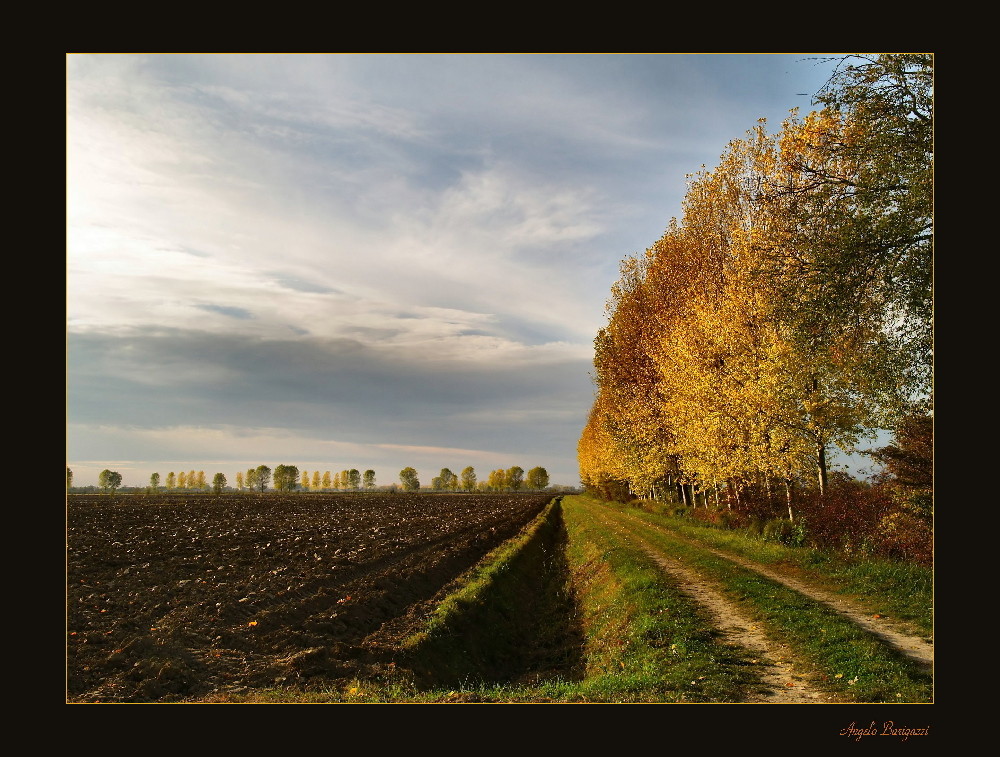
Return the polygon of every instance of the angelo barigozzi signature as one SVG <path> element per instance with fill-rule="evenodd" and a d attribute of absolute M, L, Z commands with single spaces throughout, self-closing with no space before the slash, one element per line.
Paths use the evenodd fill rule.
<path fill-rule="evenodd" d="M 930 726 L 920 727 L 910 727 L 898 726 L 892 721 L 883 721 L 881 731 L 873 720 L 868 727 L 858 727 L 853 720 L 849 726 L 840 731 L 839 735 L 851 737 L 858 741 L 867 736 L 893 736 L 898 737 L 905 741 L 911 736 L 928 736 Z"/>

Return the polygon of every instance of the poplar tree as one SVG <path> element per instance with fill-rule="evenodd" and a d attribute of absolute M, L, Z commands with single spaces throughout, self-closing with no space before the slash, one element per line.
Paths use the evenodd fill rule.
<path fill-rule="evenodd" d="M 526 483 L 526 488 L 537 490 L 545 489 L 549 484 L 549 475 L 545 468 L 541 467 L 534 467 L 527 472 Z"/>
<path fill-rule="evenodd" d="M 257 489 L 262 492 L 266 490 L 271 481 L 271 469 L 265 465 L 259 465 L 254 471 L 254 482 Z"/>
<path fill-rule="evenodd" d="M 404 491 L 416 491 L 420 489 L 420 484 L 417 471 L 411 467 L 406 467 L 399 472 L 400 480 Z"/>
<path fill-rule="evenodd" d="M 112 493 L 121 486 L 122 480 L 121 474 L 115 471 L 104 469 L 99 475 L 98 482 L 100 487 L 106 492 Z"/>
<path fill-rule="evenodd" d="M 477 479 L 475 471 L 472 466 L 468 466 L 462 470 L 460 475 L 462 488 L 466 491 L 475 491 L 477 484 Z"/>

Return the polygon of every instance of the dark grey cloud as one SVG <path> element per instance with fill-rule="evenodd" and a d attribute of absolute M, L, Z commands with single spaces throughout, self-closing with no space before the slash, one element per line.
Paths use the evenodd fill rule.
<path fill-rule="evenodd" d="M 209 304 L 200 304 L 198 307 L 209 312 L 213 312 L 228 316 L 233 318 L 246 320 L 254 318 L 254 315 L 249 311 L 243 308 Z"/>
<path fill-rule="evenodd" d="M 281 286 L 298 292 L 328 294 L 331 293 L 339 293 L 338 289 L 298 278 L 282 276 L 276 276 L 275 281 Z"/>
<path fill-rule="evenodd" d="M 593 397 L 586 361 L 570 360 L 532 365 L 479 364 L 472 361 L 407 360 L 351 339 L 284 341 L 167 330 L 121 336 L 77 334 L 69 339 L 68 417 L 71 423 L 138 427 L 243 425 L 281 428 L 358 443 L 385 443 L 485 449 L 536 446 L 541 450 L 567 447 L 567 433 L 573 445 Z"/>

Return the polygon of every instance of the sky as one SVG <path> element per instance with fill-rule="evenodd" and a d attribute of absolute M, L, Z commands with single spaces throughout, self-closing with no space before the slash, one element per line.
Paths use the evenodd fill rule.
<path fill-rule="evenodd" d="M 259 466 L 295 465 L 302 471 L 375 470 L 377 486 L 398 483 L 401 468 L 415 467 L 424 486 L 446 466 L 456 473 L 471 465 L 481 480 L 498 467 L 546 468 L 554 485 L 579 485 L 576 446 L 593 400 L 593 339 L 606 322 L 605 306 L 623 258 L 647 250 L 681 214 L 688 175 L 715 167 L 730 141 L 742 138 L 764 117 L 773 133 L 794 107 L 806 111 L 833 68 L 824 54 L 72 54 L 67 57 L 67 460 L 76 486 L 94 485 L 104 468 L 121 472 L 124 486 L 146 486 L 153 472 L 222 472 L 232 486 L 237 472 Z"/>

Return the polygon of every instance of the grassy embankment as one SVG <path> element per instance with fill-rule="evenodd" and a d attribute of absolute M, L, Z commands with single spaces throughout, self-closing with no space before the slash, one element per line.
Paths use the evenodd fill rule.
<path fill-rule="evenodd" d="M 825 576 L 826 585 L 864 587 L 875 606 L 896 607 L 898 592 L 877 580 L 863 579 L 875 569 L 852 569 L 840 560 L 785 554 L 789 549 L 631 507 L 572 496 L 552 505 L 517 538 L 499 548 L 465 577 L 461 589 L 444 602 L 423 632 L 411 638 L 400 658 L 399 675 L 394 680 L 356 681 L 338 691 L 298 693 L 285 690 L 261 692 L 244 701 L 363 702 L 742 702 L 763 690 L 746 651 L 717 641 L 699 606 L 675 588 L 645 552 L 621 532 L 626 521 L 642 538 L 717 582 L 776 639 L 790 645 L 792 654 L 810 666 L 821 686 L 844 702 L 929 702 L 931 678 L 825 607 L 690 543 L 691 538 L 770 564 L 802 558 L 813 576 Z"/>

